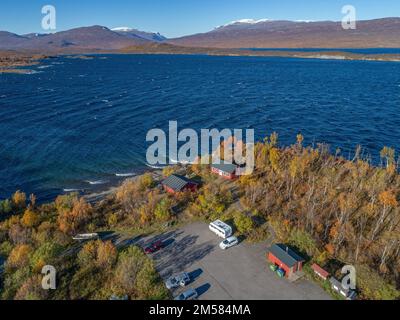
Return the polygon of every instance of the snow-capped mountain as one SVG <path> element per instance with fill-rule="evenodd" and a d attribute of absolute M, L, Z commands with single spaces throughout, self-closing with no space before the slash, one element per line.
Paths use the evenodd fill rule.
<path fill-rule="evenodd" d="M 67 51 L 100 50 L 111 50 L 120 49 L 128 46 L 145 44 L 150 41 L 138 36 L 132 35 L 128 37 L 113 31 L 103 26 L 92 26 L 90 27 L 83 27 L 55 33 L 42 35 L 38 34 L 29 34 L 22 36 L 5 32 L 0 32 L 0 49 L 12 50 L 17 49 L 25 49 L 50 52 L 55 51 Z"/>
<path fill-rule="evenodd" d="M 253 19 L 239 19 L 241 20 L 230 21 L 232 22 L 219 26 L 218 25 L 215 29 L 221 28 L 233 25 L 242 25 L 240 24 L 247 25 L 252 25 L 269 21 L 273 21 L 269 19 L 261 19 L 257 20 Z"/>
<path fill-rule="evenodd" d="M 167 39 L 167 38 L 157 32 L 147 32 L 138 30 L 133 28 L 125 27 L 117 27 L 117 28 L 110 29 L 115 32 L 128 37 L 135 36 L 148 40 L 159 42 L 161 42 Z"/>
<path fill-rule="evenodd" d="M 245 19 L 237 20 L 216 28 L 212 31 L 168 40 L 170 44 L 192 47 L 237 48 L 313 48 L 384 47 L 400 47 L 400 18 L 386 18 L 371 20 L 358 21 L 356 30 L 343 29 L 341 22 L 327 21 L 295 21 L 262 19 L 258 20 L 252 19 Z"/>

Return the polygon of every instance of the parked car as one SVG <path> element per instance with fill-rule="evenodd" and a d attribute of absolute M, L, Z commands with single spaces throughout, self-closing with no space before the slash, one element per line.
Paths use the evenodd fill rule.
<path fill-rule="evenodd" d="M 198 298 L 198 294 L 196 290 L 192 289 L 190 289 L 177 296 L 174 300 L 180 301 L 187 300 L 193 300 L 197 298 Z"/>
<path fill-rule="evenodd" d="M 179 286 L 184 287 L 191 281 L 190 277 L 188 273 L 182 273 L 175 276 L 171 277 L 167 280 L 165 284 L 168 289 L 173 289 L 179 287 Z"/>
<path fill-rule="evenodd" d="M 160 251 L 164 246 L 162 241 L 158 241 L 154 243 L 153 243 L 144 249 L 145 253 L 148 254 L 154 253 Z"/>
<path fill-rule="evenodd" d="M 232 247 L 237 245 L 239 242 L 237 237 L 233 236 L 231 237 L 230 237 L 221 242 L 220 245 L 219 245 L 222 250 L 225 250 Z"/>

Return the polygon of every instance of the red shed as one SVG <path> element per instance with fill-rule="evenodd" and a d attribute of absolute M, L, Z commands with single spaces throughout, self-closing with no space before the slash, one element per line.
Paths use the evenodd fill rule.
<path fill-rule="evenodd" d="M 327 280 L 330 274 L 325 270 L 318 265 L 314 263 L 311 268 L 313 269 L 316 274 L 320 277 L 325 280 Z"/>
<path fill-rule="evenodd" d="M 291 249 L 287 246 L 283 244 L 275 244 L 269 249 L 268 258 L 269 261 L 285 271 L 285 275 L 288 279 L 295 273 L 302 270 L 302 265 L 305 260 Z"/>
<path fill-rule="evenodd" d="M 226 179 L 232 180 L 237 178 L 236 169 L 237 171 L 237 165 L 233 164 L 225 163 L 221 163 L 223 164 L 213 164 L 211 167 L 211 169 L 212 173 L 216 174 Z"/>
<path fill-rule="evenodd" d="M 183 176 L 177 175 L 173 174 L 175 175 L 172 175 L 167 178 L 161 183 L 166 191 L 170 193 L 176 193 L 183 192 L 187 190 L 194 192 L 198 189 L 198 184 L 195 182 Z"/>

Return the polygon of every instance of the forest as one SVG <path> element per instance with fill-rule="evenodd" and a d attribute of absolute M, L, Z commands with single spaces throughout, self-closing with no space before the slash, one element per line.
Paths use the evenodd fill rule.
<path fill-rule="evenodd" d="M 352 159 L 342 157 L 339 149 L 332 153 L 327 145 L 303 146 L 304 137 L 299 134 L 293 146 L 279 147 L 278 134 L 274 134 L 255 145 L 256 165 L 254 173 L 229 182 L 211 174 L 209 165 L 198 165 L 165 167 L 160 178 L 150 172 L 135 179 L 127 179 L 112 195 L 92 204 L 78 194 L 59 195 L 52 203 L 37 204 L 36 197 L 18 191 L 10 198 L 0 202 L 0 266 L 3 261 L 2 272 L 0 267 L 0 299 L 109 299 L 114 296 L 132 299 L 170 299 L 169 293 L 165 288 L 151 260 L 138 245 L 120 246 L 111 240 L 100 240 L 78 243 L 71 238 L 81 232 L 113 233 L 128 237 L 161 232 L 194 221 L 211 221 L 216 218 L 233 222 L 237 233 L 250 243 L 271 239 L 289 244 L 307 257 L 307 266 L 315 262 L 339 276 L 341 266 L 347 264 L 355 265 L 357 272 L 357 284 L 360 299 L 399 299 L 400 273 L 400 178 L 394 149 L 385 147 L 381 153 L 381 166 L 375 166 L 361 156 L 361 148 L 357 148 Z M 168 194 L 159 185 L 160 180 L 176 171 L 199 180 L 201 187 L 196 193 L 186 192 L 175 195 Z M 44 291 L 41 286 L 41 270 L 44 265 L 53 265 L 57 271 L 57 290 Z"/>

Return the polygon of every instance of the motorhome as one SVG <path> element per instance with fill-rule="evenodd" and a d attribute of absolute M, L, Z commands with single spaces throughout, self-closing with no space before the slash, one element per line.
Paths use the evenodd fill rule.
<path fill-rule="evenodd" d="M 209 225 L 209 229 L 213 232 L 220 237 L 224 239 L 228 238 L 233 234 L 232 227 L 225 223 L 219 220 L 213 222 Z"/>

